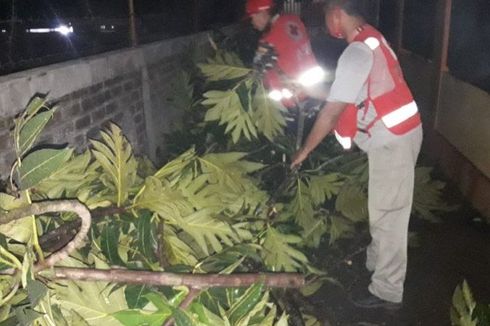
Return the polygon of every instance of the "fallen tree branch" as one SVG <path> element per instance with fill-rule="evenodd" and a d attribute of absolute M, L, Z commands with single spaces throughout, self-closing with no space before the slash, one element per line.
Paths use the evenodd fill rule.
<path fill-rule="evenodd" d="M 256 283 L 262 282 L 265 286 L 275 288 L 301 288 L 305 283 L 305 279 L 304 275 L 297 273 L 267 273 L 233 274 L 229 275 L 217 274 L 185 274 L 161 272 L 141 271 L 135 270 L 113 269 L 105 270 L 99 269 L 55 267 L 47 271 L 43 272 L 43 276 L 50 277 L 60 280 L 96 281 L 145 285 L 176 286 L 184 285 L 196 289 L 203 289 L 211 287 L 248 287 Z"/>
<path fill-rule="evenodd" d="M 62 224 L 60 227 L 46 233 L 39 237 L 39 243 L 43 251 L 49 252 L 53 252 L 58 250 L 66 245 L 70 241 L 71 241 L 80 228 L 81 222 L 80 220 L 76 220 Z M 92 223 L 100 222 L 104 217 L 127 212 L 127 209 L 123 207 L 107 207 L 105 208 L 98 208 L 91 212 Z"/>
<path fill-rule="evenodd" d="M 75 250 L 83 245 L 91 224 L 91 215 L 89 210 L 83 204 L 76 200 L 60 200 L 58 201 L 48 201 L 33 203 L 28 206 L 12 210 L 6 213 L 0 215 L 0 224 L 6 224 L 10 222 L 27 216 L 36 215 L 41 215 L 50 212 L 74 212 L 80 217 L 81 221 L 80 230 L 71 241 L 62 248 L 54 253 L 45 260 L 34 265 L 34 272 L 39 271 L 54 266 L 57 262 L 66 258 Z"/>
<path fill-rule="evenodd" d="M 201 293 L 201 289 L 191 288 L 190 291 L 186 297 L 183 301 L 179 306 L 179 309 L 183 310 L 187 309 L 195 298 Z M 175 320 L 172 316 L 161 326 L 170 326 L 174 325 Z"/>

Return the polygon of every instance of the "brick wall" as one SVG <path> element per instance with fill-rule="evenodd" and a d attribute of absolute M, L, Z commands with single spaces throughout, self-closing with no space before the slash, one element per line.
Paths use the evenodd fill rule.
<path fill-rule="evenodd" d="M 201 49 L 205 49 L 206 35 L 201 33 L 194 35 L 158 42 L 136 48 L 115 51 L 88 58 L 34 69 L 15 74 L 0 77 L 0 179 L 5 179 L 8 175 L 10 166 L 15 159 L 10 132 L 14 117 L 23 110 L 31 97 L 37 93 L 44 94 L 49 93 L 49 101 L 57 105 L 58 109 L 42 135 L 40 144 L 67 144 L 80 150 L 86 148 L 89 139 L 98 137 L 100 129 L 104 127 L 111 121 L 119 125 L 137 153 L 149 156 L 155 163 L 159 163 L 159 153 L 164 152 L 164 133 L 171 130 L 182 115 L 169 107 L 166 100 L 170 83 L 178 71 L 183 52 L 189 50 L 189 44 L 194 44 Z"/>

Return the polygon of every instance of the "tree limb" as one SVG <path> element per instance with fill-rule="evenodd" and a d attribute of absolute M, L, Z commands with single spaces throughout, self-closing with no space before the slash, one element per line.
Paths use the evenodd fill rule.
<path fill-rule="evenodd" d="M 116 269 L 103 270 L 101 269 L 55 267 L 45 272 L 42 275 L 60 280 L 94 281 L 110 282 L 132 284 L 137 284 L 167 286 L 178 286 L 182 285 L 196 289 L 203 289 L 211 287 L 248 287 L 256 283 L 263 282 L 265 286 L 275 288 L 301 288 L 305 283 L 304 275 L 297 273 L 267 273 L 233 274 L 229 275 L 217 274 L 186 274 L 132 270 Z"/>
<path fill-rule="evenodd" d="M 70 241 L 71 241 L 80 228 L 81 222 L 80 220 L 76 220 L 69 222 L 65 223 L 59 227 L 42 235 L 39 239 L 40 247 L 45 251 L 49 252 L 53 252 L 58 250 L 66 245 Z M 108 207 L 106 208 L 98 208 L 91 212 L 92 218 L 92 223 L 96 223 L 106 216 L 111 216 L 117 214 L 121 214 L 127 212 L 127 208 L 115 207 Z"/>
<path fill-rule="evenodd" d="M 0 215 L 0 224 L 6 224 L 12 221 L 31 215 L 39 215 L 51 212 L 74 212 L 80 217 L 81 221 L 80 230 L 71 241 L 62 248 L 54 253 L 45 260 L 34 265 L 34 270 L 35 272 L 54 266 L 57 262 L 66 258 L 76 249 L 82 246 L 84 242 L 91 225 L 91 216 L 90 212 L 83 204 L 76 200 L 60 200 L 58 201 L 48 201 L 33 203 L 28 206 L 12 210 L 6 213 Z"/>
<path fill-rule="evenodd" d="M 188 308 L 192 302 L 201 292 L 201 290 L 195 288 L 191 288 L 189 293 L 184 300 L 179 306 L 179 310 L 180 309 L 184 310 Z M 174 325 L 174 319 L 172 316 L 161 326 L 170 326 Z"/>

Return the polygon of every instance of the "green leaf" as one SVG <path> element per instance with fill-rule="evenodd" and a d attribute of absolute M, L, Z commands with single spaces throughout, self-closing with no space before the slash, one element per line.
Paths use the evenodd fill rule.
<path fill-rule="evenodd" d="M 54 109 L 44 112 L 38 114 L 28 121 L 23 127 L 20 132 L 19 141 L 19 154 L 20 156 L 24 155 L 27 151 L 29 151 L 46 125 L 52 117 L 54 113 Z"/>
<path fill-rule="evenodd" d="M 175 320 L 175 325 L 178 326 L 195 326 L 196 324 L 190 315 L 186 312 L 178 308 L 174 308 L 173 311 L 173 316 Z"/>
<path fill-rule="evenodd" d="M 197 264 L 196 254 L 189 244 L 188 244 L 179 238 L 171 227 L 172 226 L 167 225 L 164 230 L 164 237 L 163 237 L 165 252 L 167 258 L 172 265 L 185 264 L 183 265 L 193 266 Z"/>
<path fill-rule="evenodd" d="M 146 212 L 139 217 L 137 225 L 138 231 L 138 248 L 141 254 L 150 262 L 155 262 L 156 260 L 155 250 L 157 246 L 155 224 L 151 222 L 153 217 L 151 213 Z"/>
<path fill-rule="evenodd" d="M 167 99 L 168 103 L 179 112 L 185 112 L 189 111 L 192 107 L 194 103 L 193 94 L 194 96 L 194 86 L 191 82 L 189 74 L 182 70 L 177 74 L 172 81 L 170 85 L 169 95 Z"/>
<path fill-rule="evenodd" d="M 167 300 L 163 295 L 164 294 L 154 292 L 150 292 L 144 296 L 159 310 L 157 311 L 164 311 L 170 313 L 171 313 L 171 307 Z"/>
<path fill-rule="evenodd" d="M 338 194 L 344 182 L 342 180 L 340 174 L 336 173 L 329 173 L 329 174 L 318 176 L 311 176 L 309 179 L 309 188 L 310 192 L 314 205 L 318 206 L 322 204 L 327 200 Z"/>
<path fill-rule="evenodd" d="M 159 215 L 162 219 L 174 221 L 177 218 L 189 214 L 194 211 L 193 208 L 187 199 L 177 190 L 172 189 L 170 185 L 166 184 L 156 177 L 148 177 L 145 181 L 145 185 L 143 191 L 133 205 L 133 208 L 146 209 L 154 212 Z"/>
<path fill-rule="evenodd" d="M 29 103 L 26 108 L 26 113 L 31 116 L 35 115 L 36 113 L 44 107 L 45 107 L 46 99 L 43 95 L 43 97 L 39 96 L 35 96 Z"/>
<path fill-rule="evenodd" d="M 221 252 L 206 258 L 194 268 L 204 272 L 220 272 L 231 266 L 235 263 L 240 261 L 244 258 L 252 258 L 256 261 L 260 261 L 260 257 L 257 252 L 260 250 L 260 246 L 252 244 L 238 244 L 238 245 L 231 247 L 225 249 Z"/>
<path fill-rule="evenodd" d="M 445 187 L 445 183 L 437 180 L 432 180 L 431 176 L 432 168 L 424 167 L 417 167 L 415 170 L 415 177 L 414 194 L 412 212 L 420 218 L 432 222 L 439 222 L 440 220 L 435 213 L 440 212 L 448 212 L 457 208 L 457 205 L 449 205 L 443 198 L 443 191 Z"/>
<path fill-rule="evenodd" d="M 209 255 L 209 247 L 211 247 L 214 252 L 219 252 L 224 249 L 222 242 L 229 246 L 232 246 L 234 242 L 238 242 L 239 238 L 232 228 L 227 223 L 218 220 L 212 217 L 207 209 L 202 209 L 183 218 L 178 218 L 177 223 L 181 228 L 195 240 L 201 250 L 207 255 Z"/>
<path fill-rule="evenodd" d="M 271 102 L 267 95 L 267 93 L 262 83 L 260 83 L 254 98 L 253 105 L 254 109 L 253 116 L 253 121 L 257 128 L 258 132 L 262 133 L 269 141 L 273 141 L 274 138 L 284 133 L 284 127 L 286 126 L 286 122 L 284 116 L 278 107 Z"/>
<path fill-rule="evenodd" d="M 101 245 L 101 249 L 103 253 L 110 263 L 112 265 L 125 266 L 125 264 L 121 258 L 118 251 L 119 243 L 120 231 L 119 226 L 113 223 L 109 223 L 111 224 L 106 225 L 101 232 L 101 239 L 100 241 Z"/>
<path fill-rule="evenodd" d="M 149 288 L 145 285 L 128 285 L 124 291 L 125 296 L 129 309 L 142 309 L 150 301 L 144 296 L 150 292 Z"/>
<path fill-rule="evenodd" d="M 355 183 L 344 185 L 341 190 L 336 200 L 335 207 L 337 211 L 341 213 L 352 222 L 358 222 L 363 221 L 368 219 L 367 195 L 363 188 Z"/>
<path fill-rule="evenodd" d="M 158 178 L 162 181 L 167 178 L 171 178 L 181 173 L 191 163 L 192 163 L 196 156 L 195 150 L 196 149 L 192 148 L 185 152 L 178 157 L 171 161 L 166 164 L 155 173 L 154 177 Z"/>
<path fill-rule="evenodd" d="M 34 310 L 28 306 L 21 306 L 19 307 L 14 309 L 15 313 L 15 314 L 20 325 L 25 326 L 29 326 L 34 324 L 34 321 L 43 316 L 44 315 Z"/>
<path fill-rule="evenodd" d="M 329 221 L 328 229 L 330 237 L 329 243 L 332 244 L 339 239 L 351 236 L 353 232 L 353 227 L 352 222 L 345 218 L 341 216 L 332 215 L 328 217 Z"/>
<path fill-rule="evenodd" d="M 291 272 L 298 271 L 305 265 L 308 263 L 307 257 L 301 252 L 290 245 L 293 245 L 302 242 L 301 238 L 295 235 L 282 233 L 273 227 L 269 227 L 264 240 L 263 241 L 263 246 L 264 250 L 262 252 L 265 264 L 272 270 L 276 272 L 282 271 Z"/>
<path fill-rule="evenodd" d="M 190 308 L 192 312 L 198 319 L 198 321 L 204 323 L 204 325 L 226 325 L 224 320 L 217 315 L 212 312 L 203 304 L 197 302 L 193 302 Z"/>
<path fill-rule="evenodd" d="M 227 313 L 227 315 L 233 326 L 240 320 L 254 309 L 254 308 L 260 301 L 263 296 L 262 292 L 264 287 L 262 283 L 258 283 L 250 287 L 230 309 Z"/>
<path fill-rule="evenodd" d="M 451 310 L 451 320 L 453 325 L 460 326 L 478 326 L 478 321 L 473 318 L 473 314 L 476 304 L 474 300 L 468 285 L 465 280 L 462 285 L 457 286 L 453 295 L 452 305 Z"/>
<path fill-rule="evenodd" d="M 19 169 L 21 190 L 28 189 L 36 185 L 45 178 L 47 178 L 60 169 L 63 164 L 68 161 L 72 154 L 73 150 L 69 149 L 55 150 L 57 149 L 42 149 L 32 153 L 22 160 L 22 164 Z"/>
<path fill-rule="evenodd" d="M 22 243 L 27 243 L 31 238 L 33 232 L 32 223 L 32 217 L 26 217 L 12 221 L 8 224 L 0 225 L 0 233 L 10 238 Z M 0 209 L 7 211 L 26 206 L 28 205 L 28 201 L 24 194 L 19 197 L 21 198 L 17 198 L 4 193 L 0 193 Z"/>
<path fill-rule="evenodd" d="M 76 312 L 77 311 L 72 310 L 70 313 L 72 317 L 72 321 L 71 325 L 78 326 L 90 326 L 85 319 Z"/>
<path fill-rule="evenodd" d="M 231 133 L 233 142 L 237 143 L 242 134 L 250 140 L 252 135 L 257 135 L 256 126 L 252 123 L 252 119 L 249 112 L 246 111 L 242 106 L 239 95 L 233 90 L 226 91 L 209 91 L 202 95 L 206 98 L 202 103 L 204 105 L 210 107 L 205 116 L 205 121 L 219 121 L 220 125 L 226 125 L 225 134 Z"/>
<path fill-rule="evenodd" d="M 42 180 L 36 187 L 36 191 L 46 194 L 49 198 L 56 199 L 62 197 L 72 198 L 79 197 L 79 195 L 83 190 L 100 177 L 100 173 L 96 172 L 94 168 L 89 168 L 91 159 L 90 151 L 86 151 L 82 154 L 73 156 L 58 170 L 49 177 Z"/>
<path fill-rule="evenodd" d="M 114 201 L 119 208 L 125 203 L 129 196 L 130 190 L 134 186 L 137 179 L 137 168 L 138 164 L 133 155 L 131 146 L 122 133 L 121 129 L 114 124 L 111 124 L 107 132 L 100 132 L 104 142 L 93 140 L 91 142 L 94 148 L 93 153 L 97 161 L 102 167 L 110 183 L 106 185 L 115 192 Z"/>
<path fill-rule="evenodd" d="M 26 196 L 21 194 L 19 198 L 10 195 L 5 193 L 0 193 L 0 210 L 9 211 L 18 208 L 24 207 L 28 205 L 29 205 L 29 203 L 26 197 Z"/>
<path fill-rule="evenodd" d="M 169 313 L 155 312 L 157 313 L 150 313 L 139 310 L 125 310 L 114 313 L 113 315 L 117 320 L 121 322 L 122 325 L 127 326 L 161 326 L 164 322 L 170 315 Z"/>
<path fill-rule="evenodd" d="M 296 184 L 295 195 L 291 203 L 291 208 L 295 218 L 297 224 L 305 229 L 309 229 L 309 226 L 315 224 L 313 201 L 311 197 L 310 191 L 306 183 L 299 178 L 298 177 Z"/>
<path fill-rule="evenodd" d="M 227 80 L 239 78 L 243 77 L 249 74 L 252 70 L 248 68 L 243 67 L 243 64 L 237 55 L 233 53 L 229 52 L 219 51 L 213 59 L 209 59 L 209 64 L 198 64 L 198 66 L 206 78 L 211 81 Z"/>
<path fill-rule="evenodd" d="M 58 281 L 50 286 L 55 290 L 54 303 L 59 305 L 62 311 L 65 316 L 71 316 L 71 311 L 73 310 L 86 320 L 89 325 L 112 326 L 120 326 L 120 323 L 112 314 L 119 311 L 128 309 L 126 301 L 123 287 L 114 290 L 114 286 L 104 282 L 84 282 L 81 288 L 78 282 L 68 281 Z M 62 265 L 66 267 L 86 268 L 88 267 L 72 258 L 67 258 L 62 261 Z M 109 267 L 95 257 L 96 261 L 96 268 L 106 269 Z"/>
<path fill-rule="evenodd" d="M 42 298 L 47 294 L 48 290 L 48 288 L 42 283 L 36 280 L 30 279 L 30 277 L 27 281 L 27 289 L 29 300 L 32 306 L 32 307 L 36 307 Z"/>

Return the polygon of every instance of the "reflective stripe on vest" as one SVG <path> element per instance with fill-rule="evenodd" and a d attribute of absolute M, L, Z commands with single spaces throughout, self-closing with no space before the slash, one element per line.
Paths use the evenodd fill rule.
<path fill-rule="evenodd" d="M 391 128 L 407 120 L 416 114 L 417 114 L 418 110 L 416 103 L 413 101 L 385 115 L 381 118 L 383 122 L 387 128 Z"/>
<path fill-rule="evenodd" d="M 369 37 L 363 42 L 372 50 L 374 50 L 380 46 L 380 43 L 378 39 L 374 37 Z"/>
<path fill-rule="evenodd" d="M 336 131 L 334 131 L 335 136 L 337 140 L 341 145 L 346 150 L 351 148 L 352 146 L 352 141 L 351 137 L 343 137 Z"/>

